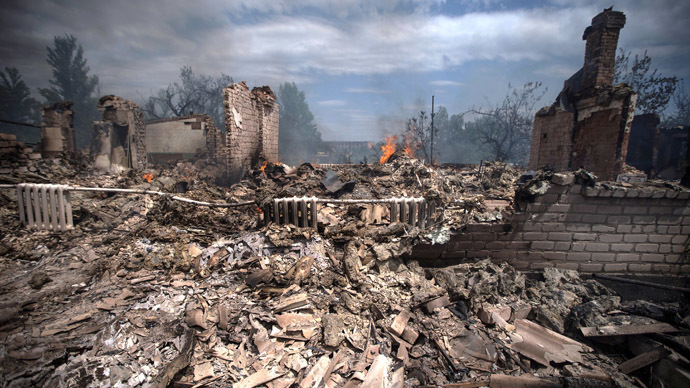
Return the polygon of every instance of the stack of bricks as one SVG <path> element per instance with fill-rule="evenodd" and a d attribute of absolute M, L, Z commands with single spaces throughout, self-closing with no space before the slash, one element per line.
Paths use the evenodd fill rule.
<path fill-rule="evenodd" d="M 271 162 L 278 162 L 278 105 L 275 97 L 269 87 L 254 88 L 251 92 L 245 83 L 241 82 L 223 89 L 224 97 L 226 132 L 227 161 L 228 171 L 231 180 L 238 180 L 247 171 L 262 159 Z"/>
<path fill-rule="evenodd" d="M 534 202 L 527 204 L 525 210 L 516 213 L 503 223 L 469 224 L 464 231 L 456 235 L 445 245 L 415 247 L 412 257 L 430 259 L 475 259 L 490 258 L 496 261 L 507 261 L 519 269 L 532 270 L 553 267 L 588 272 L 686 274 L 690 273 L 688 251 L 690 247 L 690 189 L 644 186 L 628 188 L 597 185 L 590 187 L 574 183 L 574 176 L 569 173 L 555 174 L 545 194 L 537 196 Z"/>
<path fill-rule="evenodd" d="M 591 25 L 585 32 L 582 38 L 586 40 L 585 58 L 584 67 L 584 80 L 582 89 L 609 85 L 612 85 L 613 81 L 615 60 L 616 52 L 620 31 L 624 26 L 626 22 L 625 14 L 621 12 L 609 10 L 605 10 L 593 18 Z"/>
<path fill-rule="evenodd" d="M 26 147 L 24 143 L 16 141 L 16 135 L 12 134 L 0 133 L 0 174 L 9 174 L 15 171 L 19 172 L 36 171 L 33 165 L 34 161 L 41 159 L 41 154 L 34 152 L 31 147 Z"/>

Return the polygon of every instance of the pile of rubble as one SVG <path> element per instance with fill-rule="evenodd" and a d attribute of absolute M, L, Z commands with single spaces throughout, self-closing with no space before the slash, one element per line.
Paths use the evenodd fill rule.
<path fill-rule="evenodd" d="M 60 175 L 60 164 L 47 165 L 35 175 L 48 178 L 59 176 L 62 184 L 161 190 L 204 201 L 233 202 L 255 200 L 255 205 L 239 208 L 206 208 L 158 197 L 81 192 L 73 194 L 75 227 L 63 233 L 26 230 L 19 224 L 12 192 L 0 194 L 2 288 L 0 328 L 0 379 L 6 387 L 41 386 L 266 387 L 392 387 L 415 386 L 476 387 L 488 386 L 597 387 L 642 386 L 637 378 L 618 369 L 624 357 L 591 338 L 619 339 L 623 323 L 639 328 L 672 323 L 688 328 L 686 306 L 623 303 L 612 291 L 593 280 L 582 280 L 576 272 L 548 269 L 535 281 L 507 265 L 483 261 L 429 269 L 405 254 L 419 241 L 439 240 L 443 232 L 480 218 L 500 217 L 500 211 L 487 209 L 483 198 L 509 198 L 514 193 L 499 195 L 521 175 L 509 167 L 489 165 L 483 177 L 450 168 L 433 168 L 398 154 L 386 164 L 352 166 L 327 171 L 305 163 L 298 167 L 267 164 L 251 172 L 246 179 L 226 189 L 215 186 L 214 177 L 198 164 L 182 161 L 176 167 L 122 175 L 92 175 L 81 170 L 70 176 Z M 317 228 L 300 228 L 289 225 L 263 224 L 262 210 L 272 198 L 298 196 L 351 199 L 421 196 L 438 203 L 429 229 L 387 221 L 387 208 L 374 204 L 321 206 Z M 674 351 L 674 362 L 688 362 Z"/>
<path fill-rule="evenodd" d="M 40 153 L 35 153 L 31 147 L 27 147 L 24 143 L 16 140 L 16 135 L 3 133 L 0 133 L 0 174 L 9 174 L 14 170 L 21 172 L 36 171 L 34 164 L 36 160 L 41 159 Z"/>

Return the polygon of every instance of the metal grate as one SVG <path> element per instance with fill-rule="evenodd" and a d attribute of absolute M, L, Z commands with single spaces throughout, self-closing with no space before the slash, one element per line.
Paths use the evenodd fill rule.
<path fill-rule="evenodd" d="M 72 210 L 70 198 L 69 186 L 50 184 L 24 184 L 17 184 L 17 197 L 19 212 L 19 217 L 22 224 L 44 230 L 64 231 L 73 227 L 73 223 Z"/>
<path fill-rule="evenodd" d="M 353 199 L 349 200 L 321 199 L 314 197 L 293 197 L 289 198 L 277 198 L 273 200 L 272 205 L 264 210 L 264 219 L 266 223 L 273 222 L 280 225 L 290 224 L 301 227 L 308 227 L 317 228 L 318 203 L 351 204 L 385 203 L 390 205 L 390 223 L 399 222 L 424 228 L 434 211 L 434 206 L 422 198 L 409 198 L 405 197 L 384 199 Z"/>

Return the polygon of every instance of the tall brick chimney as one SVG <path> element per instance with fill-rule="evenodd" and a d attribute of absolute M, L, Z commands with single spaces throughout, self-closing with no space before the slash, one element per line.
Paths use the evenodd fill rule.
<path fill-rule="evenodd" d="M 591 26 L 587 27 L 583 35 L 583 40 L 586 40 L 585 60 L 583 69 L 584 71 L 583 90 L 594 87 L 612 85 L 613 81 L 615 58 L 620 29 L 624 27 L 626 20 L 625 13 L 608 9 L 593 18 Z"/>

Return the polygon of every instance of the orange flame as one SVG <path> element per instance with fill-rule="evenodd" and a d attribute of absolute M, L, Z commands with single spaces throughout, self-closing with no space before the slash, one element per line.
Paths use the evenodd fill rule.
<path fill-rule="evenodd" d="M 380 163 L 386 163 L 389 158 L 396 150 L 396 146 L 395 141 L 397 140 L 397 136 L 393 135 L 395 136 L 390 136 L 385 138 L 386 144 L 380 147 L 383 153 L 383 154 L 380 159 Z"/>
<path fill-rule="evenodd" d="M 409 157 L 414 158 L 415 149 L 417 148 L 416 144 L 412 144 L 412 136 L 410 136 L 406 134 L 405 137 L 405 141 L 406 145 L 404 149 L 404 151 Z"/>
<path fill-rule="evenodd" d="M 148 173 L 144 175 L 143 174 L 143 179 L 147 181 L 149 184 L 152 181 L 153 177 L 154 177 L 152 173 Z"/>
<path fill-rule="evenodd" d="M 262 165 L 259 169 L 260 169 L 260 171 L 264 172 L 267 166 L 267 161 L 264 161 Z"/>

